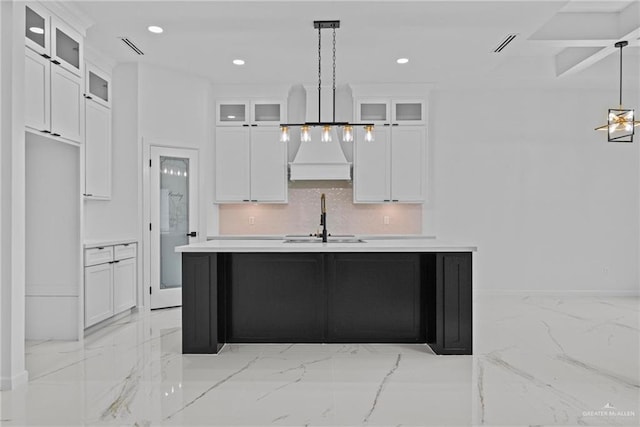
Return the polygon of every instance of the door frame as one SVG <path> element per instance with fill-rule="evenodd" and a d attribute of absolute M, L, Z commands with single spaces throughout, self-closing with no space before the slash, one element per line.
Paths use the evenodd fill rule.
<path fill-rule="evenodd" d="M 138 301 L 142 301 L 146 310 L 151 310 L 151 296 L 150 292 L 151 284 L 151 232 L 148 227 L 151 222 L 151 185 L 149 161 L 151 157 L 151 147 L 185 150 L 191 150 L 195 152 L 199 164 L 201 151 L 198 146 L 198 144 L 185 142 L 184 145 L 177 144 L 175 140 L 142 137 L 142 203 L 141 228 L 143 237 L 142 260 L 142 284 L 139 288 Z M 199 201 L 197 214 L 199 226 L 199 234 L 197 238 L 198 242 L 203 240 L 207 237 L 200 231 L 207 225 L 203 221 L 206 217 L 201 213 L 204 207 L 202 201 L 202 179 L 201 181 L 202 168 L 198 168 L 198 173 L 190 178 L 197 180 L 198 188 L 197 196 Z"/>

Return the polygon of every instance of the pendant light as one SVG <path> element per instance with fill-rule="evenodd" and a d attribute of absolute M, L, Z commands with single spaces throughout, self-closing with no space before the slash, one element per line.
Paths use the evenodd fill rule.
<path fill-rule="evenodd" d="M 333 20 L 331 21 L 314 21 L 314 28 L 318 30 L 318 121 L 293 124 L 280 124 L 281 136 L 280 140 L 284 142 L 291 140 L 289 133 L 291 127 L 300 127 L 301 142 L 311 142 L 311 133 L 310 131 L 312 127 L 321 127 L 321 142 L 326 143 L 332 142 L 332 128 L 338 128 L 342 130 L 342 139 L 345 143 L 354 141 L 353 130 L 354 127 L 363 127 L 365 132 L 364 137 L 364 141 L 371 142 L 375 139 L 373 131 L 374 125 L 370 123 L 360 123 L 336 122 L 335 117 L 336 93 L 336 29 L 340 28 L 340 20 Z M 333 72 L 332 85 L 333 96 L 332 121 L 322 121 L 321 114 L 321 42 L 321 34 L 323 29 L 331 29 L 333 37 L 333 47 L 332 68 Z"/>
<path fill-rule="evenodd" d="M 607 124 L 596 128 L 596 130 L 606 130 L 608 133 L 608 142 L 621 142 L 632 143 L 636 126 L 640 125 L 640 121 L 635 120 L 633 109 L 624 109 L 622 103 L 622 49 L 629 44 L 627 41 L 618 41 L 614 46 L 620 49 L 620 68 L 619 72 L 620 76 L 619 89 L 619 107 L 614 109 L 609 109 L 608 115 Z"/>

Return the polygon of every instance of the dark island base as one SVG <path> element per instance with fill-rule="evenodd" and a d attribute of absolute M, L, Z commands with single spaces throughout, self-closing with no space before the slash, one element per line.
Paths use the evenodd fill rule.
<path fill-rule="evenodd" d="M 438 354 L 472 354 L 472 314 L 471 253 L 183 253 L 183 353 L 217 353 L 225 343 L 426 343 Z"/>

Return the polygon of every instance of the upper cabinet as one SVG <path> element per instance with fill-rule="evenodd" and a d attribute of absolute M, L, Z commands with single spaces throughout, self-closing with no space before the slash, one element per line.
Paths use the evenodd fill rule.
<path fill-rule="evenodd" d="M 83 77 L 83 67 L 84 63 L 83 52 L 83 37 L 77 32 L 57 18 L 51 17 L 51 55 L 53 63 L 62 67 L 79 77 Z"/>
<path fill-rule="evenodd" d="M 86 64 L 85 83 L 85 90 L 84 97 L 106 107 L 111 108 L 111 78 L 106 73 L 87 62 Z"/>
<path fill-rule="evenodd" d="M 27 128 L 39 133 L 61 138 L 72 142 L 81 143 L 83 138 L 83 110 L 81 106 L 83 89 L 83 36 L 43 7 L 30 3 L 25 6 L 25 43 L 27 47 L 25 61 L 25 124 Z"/>
<path fill-rule="evenodd" d="M 286 103 L 282 100 L 258 99 L 243 99 L 239 100 L 232 100 L 220 101 L 216 103 L 216 125 L 221 126 L 277 126 L 284 121 L 286 121 Z"/>
<path fill-rule="evenodd" d="M 426 125 L 425 100 L 421 99 L 383 97 L 381 98 L 359 98 L 356 102 L 356 121 L 364 123 L 373 123 L 377 125 Z"/>

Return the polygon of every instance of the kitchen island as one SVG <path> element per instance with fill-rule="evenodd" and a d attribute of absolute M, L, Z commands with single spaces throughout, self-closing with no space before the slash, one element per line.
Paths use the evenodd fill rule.
<path fill-rule="evenodd" d="M 182 252 L 183 298 L 182 320 L 183 330 L 183 353 L 217 353 L 225 343 L 426 343 L 438 354 L 472 354 L 472 257 L 475 247 L 446 244 L 435 239 L 402 239 L 378 240 L 338 239 L 326 243 L 289 240 L 217 240 L 177 247 L 176 252 Z"/>

